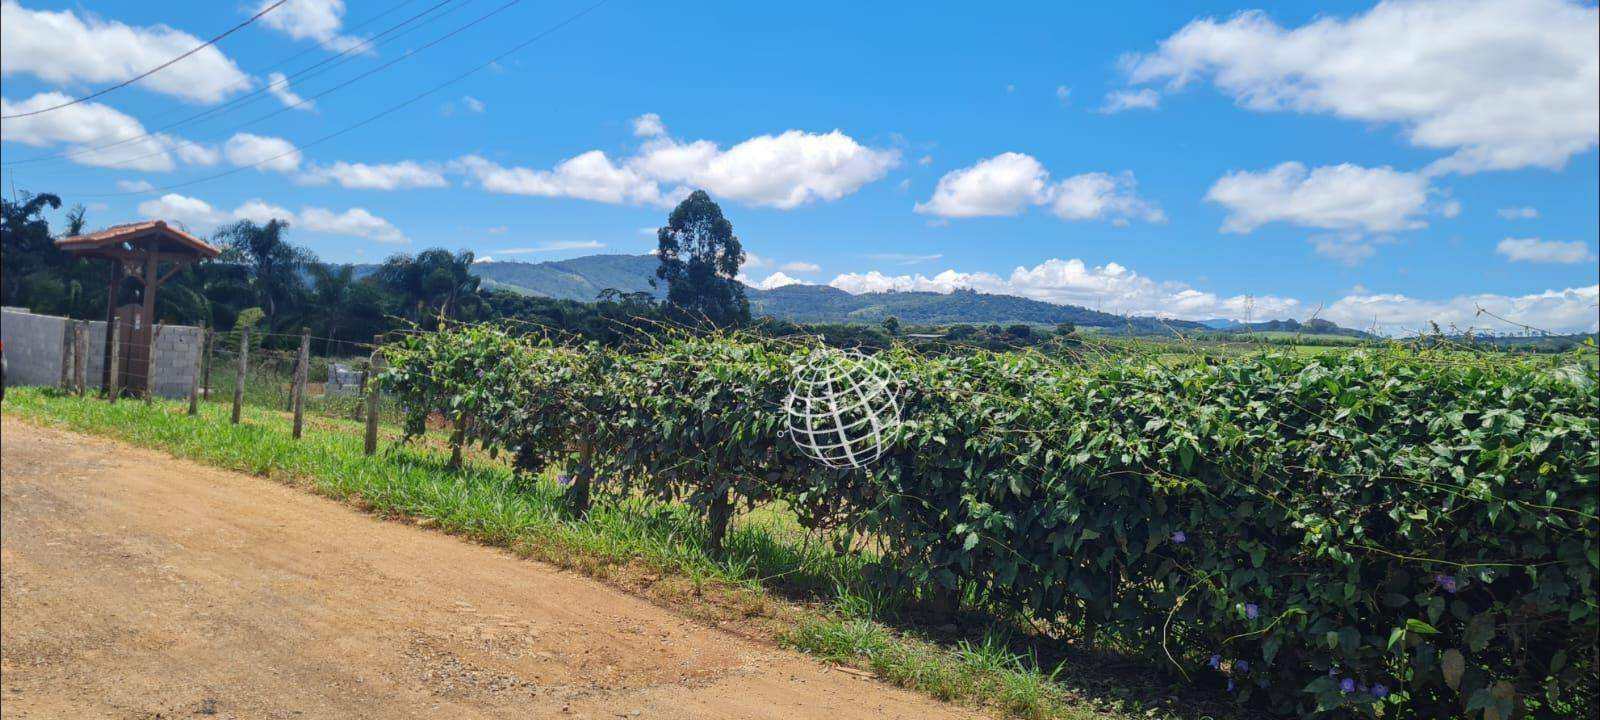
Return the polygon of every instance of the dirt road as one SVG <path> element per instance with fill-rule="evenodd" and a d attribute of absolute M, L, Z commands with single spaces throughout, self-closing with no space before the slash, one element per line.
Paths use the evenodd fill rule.
<path fill-rule="evenodd" d="M 259 478 L 224 472 L 120 444 L 6 419 L 0 431 L 0 692 L 5 718 L 615 718 L 938 718 L 973 717 L 923 697 L 825 668 L 812 660 L 696 624 L 595 581 L 427 530 L 375 519 L 346 506 Z"/>

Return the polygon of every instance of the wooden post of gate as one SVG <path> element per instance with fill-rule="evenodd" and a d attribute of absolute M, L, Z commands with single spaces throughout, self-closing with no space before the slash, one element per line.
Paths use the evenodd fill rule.
<path fill-rule="evenodd" d="M 73 372 L 75 393 L 81 397 L 86 393 L 87 371 L 87 341 L 88 325 L 87 321 L 76 321 L 74 325 L 73 340 L 74 345 Z"/>
<path fill-rule="evenodd" d="M 380 398 L 378 376 L 383 363 L 383 357 L 380 350 L 376 347 L 381 343 L 381 335 L 374 337 L 374 348 L 369 363 L 369 367 L 366 377 L 367 400 L 366 413 L 365 454 L 370 455 L 376 452 L 378 436 L 379 404 Z"/>
<path fill-rule="evenodd" d="M 196 416 L 198 412 L 198 398 L 202 372 L 201 368 L 204 361 L 204 353 L 202 349 L 205 345 L 209 330 L 206 326 L 202 325 L 197 341 L 199 344 L 196 349 L 195 364 L 191 379 L 191 387 L 189 398 L 188 416 Z"/>
<path fill-rule="evenodd" d="M 120 390 L 120 373 L 119 364 L 121 352 L 120 348 L 121 324 L 120 319 L 113 316 L 111 323 L 109 352 L 108 379 L 106 386 L 108 402 L 116 403 Z"/>
<path fill-rule="evenodd" d="M 309 343 L 310 337 L 308 331 L 303 331 L 301 339 L 294 378 L 293 401 L 293 427 L 292 438 L 297 439 L 302 438 L 303 424 L 303 409 L 308 377 L 309 355 Z"/>
<path fill-rule="evenodd" d="M 144 386 L 144 401 L 147 406 L 152 404 L 155 391 L 155 374 L 156 370 L 155 355 L 156 344 L 163 326 L 159 325 L 152 328 L 148 345 L 146 349 L 146 361 L 145 365 L 146 375 Z"/>
<path fill-rule="evenodd" d="M 239 424 L 241 417 L 243 398 L 247 373 L 249 338 L 250 331 L 249 327 L 242 327 L 240 335 L 239 355 L 234 392 L 231 419 L 231 424 Z"/>

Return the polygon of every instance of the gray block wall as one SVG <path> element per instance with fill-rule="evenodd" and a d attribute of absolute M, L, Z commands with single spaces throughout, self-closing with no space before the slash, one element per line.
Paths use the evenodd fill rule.
<path fill-rule="evenodd" d="M 22 308 L 6 307 L 0 310 L 0 338 L 4 343 L 8 369 L 7 382 L 11 385 L 59 385 L 64 357 L 63 344 L 68 341 L 70 323 L 79 322 L 60 317 L 34 314 Z M 158 396 L 173 398 L 187 397 L 200 360 L 202 328 L 176 325 L 156 325 L 154 389 Z M 99 389 L 103 370 L 106 322 L 88 321 L 86 382 L 89 387 Z"/>

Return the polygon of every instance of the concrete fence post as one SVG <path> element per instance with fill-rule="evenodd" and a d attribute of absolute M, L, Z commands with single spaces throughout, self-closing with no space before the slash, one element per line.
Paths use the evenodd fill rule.
<path fill-rule="evenodd" d="M 247 374 L 249 340 L 250 328 L 242 327 L 240 335 L 239 356 L 237 368 L 231 417 L 231 424 L 240 424 L 245 385 Z"/>
<path fill-rule="evenodd" d="M 294 377 L 293 396 L 293 426 L 292 437 L 297 440 L 302 437 L 303 425 L 303 411 L 308 375 L 310 336 L 308 332 L 303 332 L 301 338 Z"/>

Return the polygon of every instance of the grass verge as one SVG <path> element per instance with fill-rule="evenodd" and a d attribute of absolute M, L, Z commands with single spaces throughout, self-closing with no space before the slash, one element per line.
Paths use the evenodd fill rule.
<path fill-rule="evenodd" d="M 1179 704 L 1156 685 L 1131 693 L 1108 691 L 1106 679 L 1044 666 L 998 634 L 941 644 L 873 620 L 863 583 L 865 558 L 834 553 L 822 543 L 806 541 L 774 513 L 751 512 L 733 527 L 722 556 L 709 552 L 705 527 L 681 506 L 638 498 L 610 498 L 579 519 L 569 514 L 564 489 L 549 475 L 520 477 L 498 462 L 469 461 L 460 469 L 447 468 L 447 454 L 434 448 L 388 445 L 375 456 L 364 455 L 360 433 L 331 422 L 312 427 L 301 441 L 292 440 L 284 413 L 246 406 L 242 424 L 230 424 L 226 405 L 202 403 L 199 417 L 187 417 L 184 403 L 107 402 L 63 395 L 39 388 L 12 388 L 5 399 L 5 415 L 37 424 L 114 438 L 212 466 L 267 477 L 354 504 L 380 516 L 408 520 L 600 578 L 704 621 L 766 639 L 937 697 L 1022 718 L 1089 719 L 1218 716 L 1213 703 Z"/>

